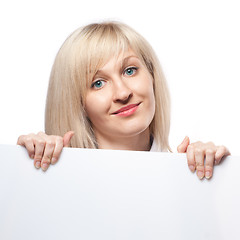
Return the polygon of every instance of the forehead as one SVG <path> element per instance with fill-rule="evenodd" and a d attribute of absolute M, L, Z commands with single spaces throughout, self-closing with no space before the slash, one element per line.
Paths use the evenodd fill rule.
<path fill-rule="evenodd" d="M 140 60 L 138 56 L 131 50 L 127 50 L 129 51 L 121 52 L 120 51 L 119 55 L 113 56 L 109 58 L 106 62 L 102 63 L 98 70 L 96 71 L 100 71 L 106 69 L 110 67 L 120 66 L 124 66 L 126 64 L 130 61 L 135 61 L 139 62 Z"/>

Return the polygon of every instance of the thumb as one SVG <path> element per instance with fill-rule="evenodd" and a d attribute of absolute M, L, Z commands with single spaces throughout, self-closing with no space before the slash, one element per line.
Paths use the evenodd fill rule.
<path fill-rule="evenodd" d="M 182 142 L 177 148 L 178 153 L 186 153 L 188 145 L 190 144 L 190 140 L 189 137 L 186 136 Z"/>
<path fill-rule="evenodd" d="M 74 136 L 74 132 L 72 131 L 70 131 L 66 133 L 65 134 L 63 137 L 63 147 L 69 147 L 70 145 L 71 138 Z"/>

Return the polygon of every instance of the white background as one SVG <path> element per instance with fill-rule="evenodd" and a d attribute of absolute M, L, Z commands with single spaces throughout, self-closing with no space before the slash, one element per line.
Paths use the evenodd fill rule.
<path fill-rule="evenodd" d="M 56 1 L 46 1 L 8 0 L 0 3 L 0 106 L 1 111 L 0 120 L 0 144 L 15 144 L 19 135 L 44 130 L 44 111 L 47 88 L 50 71 L 56 54 L 62 43 L 71 32 L 82 25 L 101 20 L 118 20 L 126 23 L 138 31 L 151 43 L 159 58 L 169 84 L 172 102 L 172 120 L 170 138 L 170 144 L 175 152 L 178 145 L 187 134 L 191 140 L 213 141 L 217 144 L 224 144 L 229 148 L 233 155 L 240 155 L 239 141 L 240 129 L 239 125 L 240 121 L 239 105 L 240 101 L 239 87 L 240 75 L 240 10 L 239 1 L 229 0 L 185 0 L 179 1 L 175 0 L 121 1 L 76 1 L 72 0 Z"/>

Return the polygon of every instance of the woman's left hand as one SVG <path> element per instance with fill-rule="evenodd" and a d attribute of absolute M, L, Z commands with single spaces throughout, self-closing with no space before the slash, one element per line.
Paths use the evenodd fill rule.
<path fill-rule="evenodd" d="M 198 142 L 197 142 L 190 144 L 190 141 L 188 137 L 185 137 L 182 143 L 178 146 L 177 151 L 180 153 L 187 153 L 187 159 L 189 168 L 193 173 L 196 170 L 198 178 L 203 180 L 204 176 L 208 179 L 212 178 L 214 164 L 215 165 L 219 164 L 224 157 L 230 155 L 230 153 L 228 149 L 224 146 L 215 146 L 215 144 L 211 142 L 206 143 Z M 205 160 L 205 165 L 204 163 Z"/>

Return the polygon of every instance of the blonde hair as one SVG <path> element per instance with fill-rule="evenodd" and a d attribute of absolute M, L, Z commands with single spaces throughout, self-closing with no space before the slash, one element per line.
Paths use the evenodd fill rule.
<path fill-rule="evenodd" d="M 45 130 L 47 134 L 63 136 L 67 131 L 73 130 L 76 133 L 71 141 L 71 147 L 86 148 L 97 148 L 97 143 L 90 122 L 86 116 L 84 108 L 86 91 L 99 68 L 106 64 L 109 59 L 114 56 L 118 56 L 122 51 L 133 50 L 147 68 L 153 78 L 153 85 L 155 97 L 155 115 L 150 125 L 150 132 L 153 136 L 159 149 L 163 151 L 170 150 L 168 139 L 170 127 L 170 100 L 168 88 L 159 62 L 152 48 L 144 38 L 131 28 L 124 24 L 116 22 L 105 22 L 101 23 L 91 24 L 78 29 L 69 36 L 63 44 L 56 57 L 52 69 L 49 84 L 46 104 L 45 117 Z"/>

